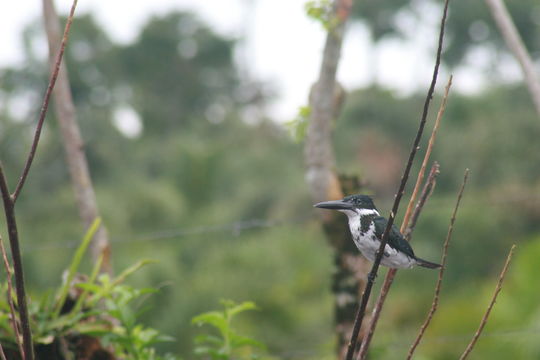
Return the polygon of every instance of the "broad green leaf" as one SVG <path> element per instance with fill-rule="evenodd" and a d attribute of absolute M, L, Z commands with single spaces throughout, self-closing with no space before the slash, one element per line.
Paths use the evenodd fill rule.
<path fill-rule="evenodd" d="M 201 325 L 206 324 L 211 325 L 219 329 L 222 334 L 226 333 L 228 326 L 227 321 L 222 313 L 215 311 L 204 313 L 193 318 L 192 321 L 193 324 Z"/>

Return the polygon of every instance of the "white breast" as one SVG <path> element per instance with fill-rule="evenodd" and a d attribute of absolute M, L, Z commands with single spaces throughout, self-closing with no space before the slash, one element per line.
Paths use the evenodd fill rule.
<path fill-rule="evenodd" d="M 380 247 L 380 243 L 375 234 L 375 228 L 372 222 L 366 233 L 360 233 L 360 216 L 355 216 L 353 217 L 349 217 L 349 224 L 350 230 L 353 235 L 353 239 L 357 247 L 364 256 L 369 260 L 373 262 L 375 260 L 376 254 Z M 417 263 L 416 261 L 407 255 L 392 248 L 388 244 L 385 247 L 385 253 L 381 261 L 382 265 L 392 268 L 410 268 Z"/>

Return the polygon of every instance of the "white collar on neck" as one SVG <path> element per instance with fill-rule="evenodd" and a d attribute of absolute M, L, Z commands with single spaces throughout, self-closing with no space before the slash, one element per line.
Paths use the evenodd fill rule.
<path fill-rule="evenodd" d="M 355 211 L 361 216 L 370 215 L 379 215 L 378 211 L 374 209 L 360 209 L 358 210 Z"/>

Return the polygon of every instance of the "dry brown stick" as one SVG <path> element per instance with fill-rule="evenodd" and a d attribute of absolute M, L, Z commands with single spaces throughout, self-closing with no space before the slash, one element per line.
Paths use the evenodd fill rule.
<path fill-rule="evenodd" d="M 430 156 L 432 152 L 440 122 L 445 111 L 452 82 L 452 76 L 450 76 L 445 91 L 428 144 L 421 168 L 418 174 L 416 183 L 407 208 L 400 230 L 406 237 L 409 241 L 414 225 L 409 226 L 410 219 L 414 220 L 415 225 L 422 208 L 417 206 L 413 214 L 412 209 L 420 187 L 423 181 L 425 170 L 429 161 Z M 397 271 L 396 269 L 390 269 L 386 276 L 379 295 L 373 310 L 371 320 L 361 346 L 359 359 L 365 358 L 377 325 L 387 295 Z M 424 191 L 423 193 L 426 197 L 427 193 Z M 426 185 L 431 184 L 429 180 Z M 433 167 L 430 171 L 435 171 Z M 437 169 L 438 172 L 438 164 Z"/>
<path fill-rule="evenodd" d="M 458 193 L 456 204 L 452 214 L 446 238 L 444 243 L 441 261 L 441 267 L 439 271 L 439 274 L 435 289 L 432 305 L 426 318 L 420 329 L 416 338 L 410 348 L 407 356 L 407 360 L 411 359 L 416 349 L 424 335 L 426 330 L 430 323 L 438 307 L 442 282 L 446 265 L 446 262 L 449 244 L 452 236 L 454 225 L 461 200 L 468 179 L 469 169 L 466 169 L 461 187 Z"/>
<path fill-rule="evenodd" d="M 430 103 L 432 99 L 438 75 L 441 58 L 445 26 L 449 0 L 445 0 L 443 15 L 441 21 L 435 65 L 431 82 L 425 101 L 421 119 L 419 125 L 400 184 L 386 227 L 381 239 L 381 243 L 371 270 L 368 276 L 368 280 L 362 296 L 362 300 L 356 317 L 351 338 L 347 351 L 346 360 L 352 360 L 356 347 L 357 339 L 366 310 L 371 291 L 384 253 L 384 249 L 388 241 L 388 237 L 400 204 L 413 162 L 416 155 L 426 122 Z"/>
<path fill-rule="evenodd" d="M 11 325 L 13 329 L 16 338 L 16 342 L 19 348 L 20 353 L 24 355 L 23 347 L 21 341 L 20 331 L 18 326 L 15 308 L 12 297 L 13 293 L 12 280 L 12 274 L 9 262 L 6 251 L 4 246 L 2 237 L 0 235 L 0 250 L 2 255 L 4 266 L 6 270 L 7 286 L 8 286 L 7 299 L 10 310 L 11 316 Z"/>
<path fill-rule="evenodd" d="M 61 44 L 49 82 L 43 101 L 31 148 L 21 175 L 17 184 L 15 190 L 11 196 L 13 203 L 15 203 L 22 189 L 26 180 L 36 152 L 45 118 L 48 110 L 50 98 L 56 82 L 68 38 L 76 7 L 78 0 L 74 0 L 66 23 Z"/>
<path fill-rule="evenodd" d="M 448 98 L 449 92 L 452 82 L 452 74 L 449 78 L 445 91 L 436 119 L 428 144 L 428 146 L 420 170 L 418 174 L 416 183 L 413 191 L 400 229 L 402 234 L 408 226 L 410 214 L 415 202 L 422 183 L 423 181 L 424 175 L 430 156 L 432 152 L 440 122 L 445 111 Z"/>
<path fill-rule="evenodd" d="M 409 224 L 403 234 L 406 240 L 409 241 L 411 240 L 412 234 L 417 223 L 419 217 L 427 200 L 431 195 L 433 193 L 436 183 L 437 176 L 440 174 L 440 168 L 439 164 L 436 160 L 432 166 L 426 182 L 422 191 L 422 193 L 415 207 L 413 214 L 410 218 Z"/>
<path fill-rule="evenodd" d="M 374 334 L 377 323 L 381 313 L 382 307 L 391 286 L 396 273 L 397 273 L 396 269 L 390 269 L 381 288 L 379 296 L 374 306 L 372 313 L 372 317 L 360 348 L 359 355 L 359 359 L 364 359 Z M 439 164 L 435 162 L 431 169 L 419 200 L 415 208 L 414 214 L 410 218 L 411 225 L 407 228 L 407 232 L 404 235 L 409 242 L 417 220 L 427 200 L 432 193 L 433 190 L 436 183 L 436 178 L 439 173 Z"/>
<path fill-rule="evenodd" d="M 460 360 L 465 360 L 470 353 L 473 349 L 485 326 L 495 303 L 498 295 L 501 290 L 503 282 L 514 252 L 516 245 L 514 244 L 511 248 L 506 259 L 506 261 L 502 270 L 499 277 L 496 288 L 489 305 L 481 321 L 478 329 L 471 340 L 471 341 L 466 348 L 463 354 L 461 355 Z"/>

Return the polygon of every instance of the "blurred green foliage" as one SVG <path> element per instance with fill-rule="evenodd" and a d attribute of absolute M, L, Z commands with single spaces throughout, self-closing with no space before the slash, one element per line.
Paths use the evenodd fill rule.
<path fill-rule="evenodd" d="M 202 334 L 196 337 L 194 353 L 204 358 L 208 357 L 213 360 L 250 359 L 258 359 L 262 358 L 252 349 L 265 349 L 265 344 L 246 336 L 240 335 L 233 329 L 232 320 L 243 312 L 257 309 L 256 305 L 252 302 L 245 302 L 238 304 L 230 300 L 221 300 L 224 309 L 221 311 L 212 311 L 197 315 L 192 319 L 192 323 L 199 326 L 207 325 L 212 327 L 218 331 L 219 336 L 208 334 Z"/>
<path fill-rule="evenodd" d="M 158 355 L 154 347 L 156 343 L 175 340 L 159 333 L 156 329 L 145 327 L 140 323 L 138 318 L 142 312 L 140 300 L 148 294 L 155 293 L 156 289 L 150 288 L 138 289 L 124 283 L 126 278 L 151 261 L 141 261 L 123 271 L 116 277 L 112 278 L 107 274 L 99 274 L 102 258 L 98 260 L 89 276 L 79 273 L 79 267 L 90 242 L 101 223 L 100 219 L 96 219 L 89 229 L 75 252 L 64 277 L 63 282 L 57 290 L 55 295 L 51 297 L 52 289 L 47 290 L 40 298 L 29 303 L 30 322 L 35 348 L 36 358 L 43 359 L 70 358 L 79 354 L 93 354 L 91 358 L 103 356 L 107 354 L 96 355 L 102 343 L 106 351 L 112 351 L 117 358 L 136 360 L 175 360 L 174 356 L 169 354 L 162 356 Z M 8 352 L 8 358 L 19 358 L 17 350 L 18 343 L 14 325 L 20 329 L 21 324 L 13 325 L 10 307 L 17 303 L 15 293 L 9 293 L 10 283 L 6 281 L 0 285 L 7 297 L 0 302 L 0 338 L 3 346 Z M 90 336 L 98 339 L 93 347 L 84 345 L 83 336 Z M 63 350 L 58 350 L 60 344 L 64 344 Z M 134 304 L 138 300 L 140 304 Z"/>
<path fill-rule="evenodd" d="M 89 15 L 77 17 L 67 52 L 67 61 L 87 153 L 102 215 L 111 236 L 115 269 L 123 269 L 143 257 L 157 258 L 160 264 L 140 271 L 133 278 L 135 288 L 160 288 L 148 301 L 152 310 L 139 315 L 142 322 L 177 340 L 159 345 L 159 349 L 190 358 L 195 330 L 189 323 L 193 317 L 216 307 L 218 299 L 254 300 L 262 311 L 244 314 L 235 324 L 239 332 L 268 343 L 269 353 L 288 359 L 332 359 L 334 344 L 330 287 L 332 255 L 314 218 L 304 179 L 301 145 L 291 140 L 283 127 L 263 117 L 246 120 L 245 111 L 262 106 L 269 97 L 263 85 L 240 76 L 233 60 L 234 40 L 221 37 L 189 13 L 176 13 L 150 19 L 131 44 L 115 44 Z M 442 164 L 435 194 L 428 203 L 413 238 L 416 253 L 432 261 L 438 258 L 456 193 L 465 167 L 471 168 L 471 178 L 458 217 L 449 256 L 440 309 L 418 352 L 418 358 L 441 359 L 454 358 L 461 352 L 477 326 L 510 243 L 519 243 L 515 264 L 475 354 L 478 358 L 507 359 L 512 351 L 526 359 L 538 357 L 537 334 L 540 324 L 537 287 L 533 286 L 540 239 L 540 126 L 524 87 L 507 84 L 474 96 L 452 93 L 432 156 Z M 423 95 L 401 97 L 384 89 L 373 87 L 352 92 L 335 127 L 335 144 L 339 170 L 360 175 L 383 212 L 389 209 L 420 115 Z M 75 247 L 82 232 L 55 122 L 51 113 L 26 187 L 18 202 L 18 215 L 28 283 L 33 297 L 57 283 L 59 274 L 66 265 L 65 248 Z M 45 60 L 37 50 L 41 29 L 36 22 L 25 32 L 26 66 L 1 69 L 3 102 L 0 108 L 0 153 L 11 184 L 15 182 L 30 142 L 36 108 L 47 80 Z M 399 273 L 374 340 L 373 354 L 385 359 L 402 358 L 429 308 L 437 274 L 419 269 Z M 138 115 L 142 129 L 138 135 L 120 131 L 118 109 L 131 108 Z M 93 266 L 83 260 L 82 268 Z"/>

